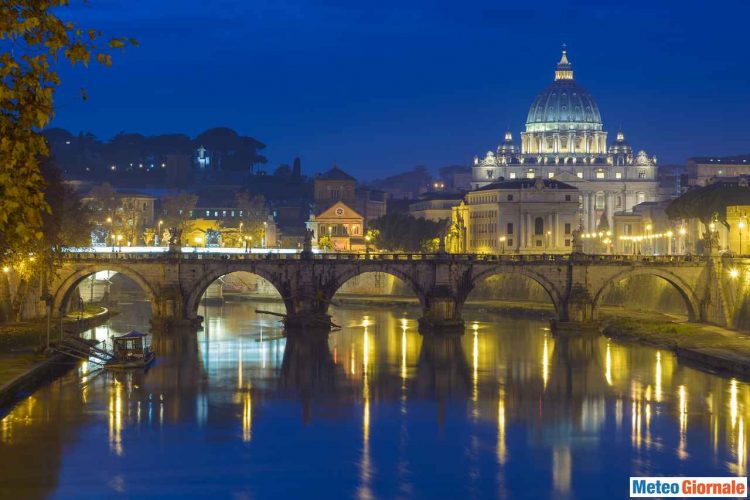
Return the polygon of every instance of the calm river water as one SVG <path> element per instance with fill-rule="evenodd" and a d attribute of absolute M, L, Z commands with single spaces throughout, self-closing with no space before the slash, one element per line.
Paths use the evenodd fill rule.
<path fill-rule="evenodd" d="M 128 497 L 339 498 L 627 498 L 629 476 L 662 475 L 746 475 L 747 428 L 750 423 L 750 392 L 748 384 L 698 371 L 679 364 L 670 352 L 600 340 L 560 340 L 552 336 L 545 321 L 508 319 L 467 311 L 467 331 L 462 337 L 444 338 L 421 337 L 416 330 L 417 310 L 349 307 L 332 310 L 335 322 L 344 328 L 325 339 L 301 341 L 282 338 L 273 317 L 255 315 L 256 303 L 230 303 L 208 308 L 208 330 L 176 340 L 153 339 L 160 357 L 147 373 L 111 374 L 86 364 L 28 398 L 3 417 L 0 426 L 0 492 L 7 497 L 99 498 L 123 495 Z M 89 334 L 105 340 L 115 332 L 147 328 L 147 304 L 120 303 L 122 314 Z M 263 304 L 262 309 L 281 310 L 281 304 Z"/>

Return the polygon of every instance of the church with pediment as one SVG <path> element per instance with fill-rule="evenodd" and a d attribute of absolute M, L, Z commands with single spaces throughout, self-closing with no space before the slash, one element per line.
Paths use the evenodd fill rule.
<path fill-rule="evenodd" d="M 338 251 L 360 251 L 365 249 L 364 228 L 364 217 L 342 201 L 336 201 L 316 215 L 311 215 L 310 220 L 306 223 L 307 229 L 312 231 L 313 238 L 312 243 L 320 248 L 328 246 L 328 249 Z"/>

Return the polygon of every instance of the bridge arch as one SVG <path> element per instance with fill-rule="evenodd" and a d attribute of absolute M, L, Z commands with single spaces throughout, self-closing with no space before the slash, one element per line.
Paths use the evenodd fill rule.
<path fill-rule="evenodd" d="M 122 274 L 137 284 L 144 293 L 151 306 L 152 317 L 157 317 L 159 312 L 158 307 L 157 295 L 152 285 L 139 273 L 128 266 L 107 262 L 99 265 L 91 265 L 76 269 L 75 271 L 68 276 L 51 292 L 53 297 L 52 302 L 53 311 L 58 311 L 67 305 L 72 293 L 82 281 L 94 274 L 104 271 L 113 271 Z"/>
<path fill-rule="evenodd" d="M 688 315 L 688 320 L 692 322 L 700 320 L 701 316 L 701 308 L 700 301 L 694 290 L 681 278 L 677 275 L 669 271 L 661 269 L 639 268 L 622 271 L 606 281 L 595 294 L 593 298 L 593 308 L 592 312 L 594 318 L 598 317 L 598 311 L 602 301 L 606 295 L 618 282 L 638 276 L 651 276 L 660 278 L 669 283 L 678 293 L 684 301 Z"/>
<path fill-rule="evenodd" d="M 497 265 L 480 271 L 473 275 L 462 291 L 462 298 L 461 303 L 465 302 L 472 291 L 484 280 L 493 276 L 502 275 L 520 275 L 538 284 L 546 293 L 550 299 L 554 307 L 556 315 L 560 315 L 563 308 L 563 297 L 562 293 L 555 284 L 550 281 L 546 276 L 528 267 Z"/>
<path fill-rule="evenodd" d="M 195 319 L 198 315 L 198 311 L 201 299 L 211 285 L 216 281 L 222 277 L 237 272 L 243 272 L 255 275 L 268 281 L 279 294 L 285 305 L 287 313 L 292 312 L 292 302 L 291 291 L 285 289 L 279 283 L 276 276 L 266 270 L 261 266 L 249 268 L 245 265 L 236 265 L 228 264 L 218 267 L 209 269 L 205 274 L 200 277 L 189 292 L 185 301 L 185 313 L 188 319 Z"/>
<path fill-rule="evenodd" d="M 423 289 L 418 282 L 416 276 L 396 266 L 386 266 L 382 268 L 352 267 L 347 269 L 336 274 L 329 284 L 327 296 L 328 302 L 325 309 L 337 292 L 350 280 L 359 276 L 371 273 L 378 273 L 390 275 L 402 281 L 414 294 L 418 298 L 420 305 L 424 308 L 426 304 L 426 295 Z"/>

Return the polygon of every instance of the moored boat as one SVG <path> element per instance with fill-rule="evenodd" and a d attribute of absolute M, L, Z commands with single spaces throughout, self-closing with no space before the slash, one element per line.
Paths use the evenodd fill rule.
<path fill-rule="evenodd" d="M 113 356 L 105 365 L 106 368 L 115 370 L 122 369 L 129 369 L 146 368 L 155 358 L 154 354 L 146 343 L 147 334 L 133 330 L 123 335 L 113 338 Z"/>

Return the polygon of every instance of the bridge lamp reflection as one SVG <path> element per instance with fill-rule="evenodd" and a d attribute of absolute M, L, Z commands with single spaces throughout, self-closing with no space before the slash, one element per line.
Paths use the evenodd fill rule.
<path fill-rule="evenodd" d="M 734 279 L 738 278 L 739 274 L 739 271 L 735 268 L 734 268 L 729 271 L 729 276 L 733 279 Z"/>
<path fill-rule="evenodd" d="M 7 266 L 4 266 L 2 269 L 4 273 L 8 273 L 10 270 L 11 269 Z"/>

